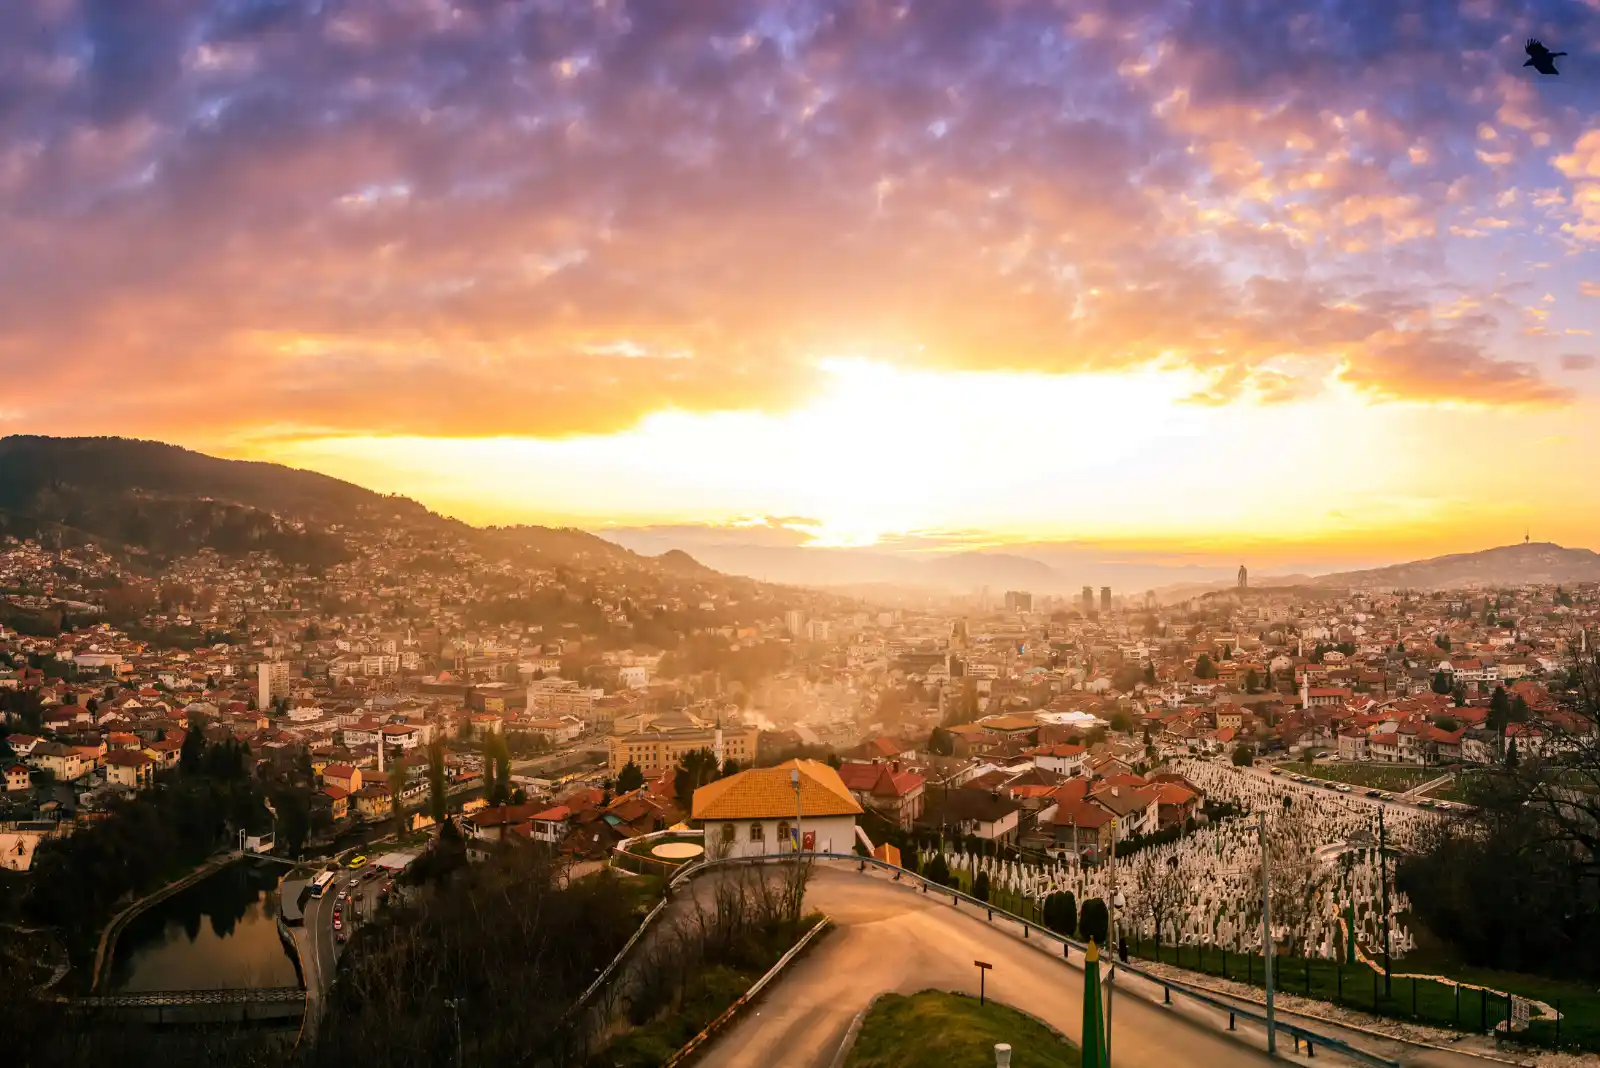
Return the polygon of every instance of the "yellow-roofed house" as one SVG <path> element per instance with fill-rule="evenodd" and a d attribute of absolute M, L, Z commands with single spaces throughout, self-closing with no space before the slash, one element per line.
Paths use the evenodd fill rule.
<path fill-rule="evenodd" d="M 768 855 L 795 851 L 850 853 L 856 844 L 856 818 L 863 811 L 835 770 L 826 764 L 808 760 L 793 760 L 775 767 L 746 770 L 699 788 L 693 795 L 692 817 L 703 824 L 708 857 Z"/>

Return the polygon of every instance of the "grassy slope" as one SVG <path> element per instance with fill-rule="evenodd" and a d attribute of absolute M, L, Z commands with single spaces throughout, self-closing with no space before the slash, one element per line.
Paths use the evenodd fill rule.
<path fill-rule="evenodd" d="M 993 1045 L 1003 1041 L 1013 1046 L 1012 1068 L 1077 1068 L 1080 1064 L 1079 1050 L 1036 1019 L 991 1001 L 981 1007 L 974 998 L 930 990 L 909 997 L 889 993 L 880 998 L 866 1017 L 845 1068 L 947 1068 L 993 1064 Z"/>
<path fill-rule="evenodd" d="M 1365 788 L 1374 788 L 1395 792 L 1403 792 L 1440 776 L 1444 770 L 1400 765 L 1351 764 L 1346 763 L 1302 765 L 1297 763 L 1282 765 L 1286 774 L 1295 773 L 1322 779 L 1348 783 Z"/>

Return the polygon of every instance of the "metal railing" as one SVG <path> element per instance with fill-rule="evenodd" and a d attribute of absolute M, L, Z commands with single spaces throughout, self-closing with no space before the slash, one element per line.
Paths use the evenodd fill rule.
<path fill-rule="evenodd" d="M 782 972 L 804 948 L 830 924 L 828 917 L 824 917 L 810 929 L 765 973 L 743 994 L 665 1062 L 661 1068 L 673 1068 L 688 1061 L 707 1043 L 719 1033 Z"/>
<path fill-rule="evenodd" d="M 986 912 L 991 921 L 997 915 L 1022 927 L 1025 939 L 1035 932 L 1062 945 L 1064 958 L 1069 959 L 1072 947 L 1086 953 L 1087 945 L 1040 924 L 886 862 L 855 854 L 819 853 L 800 853 L 799 858 L 855 863 L 863 873 L 868 866 L 894 873 L 896 881 L 912 881 L 921 884 L 924 893 L 933 892 L 951 897 L 952 903 L 958 905 L 963 901 Z M 1127 963 L 1115 963 L 1112 972 L 1125 972 L 1163 988 L 1167 1005 L 1173 992 L 1229 1014 L 1231 1029 L 1235 1020 L 1243 1019 L 1267 1025 L 1265 1010 L 1258 1012 L 1205 991 Z M 1309 1053 L 1313 1055 L 1318 1046 L 1372 1068 L 1399 1068 L 1399 1063 L 1351 1045 L 1345 1041 L 1278 1018 L 1273 1021 L 1275 1030 L 1307 1043 Z M 711 869 L 732 865 L 794 862 L 797 854 L 784 854 L 706 859 L 687 867 L 671 880 L 670 889 L 675 890 L 691 879 Z"/>
<path fill-rule="evenodd" d="M 276 988 L 259 988 L 153 991 L 84 997 L 72 999 L 72 1004 L 92 1008 L 123 1008 L 155 1006 L 289 1003 L 305 1001 L 305 990 L 300 987 L 280 987 Z"/>

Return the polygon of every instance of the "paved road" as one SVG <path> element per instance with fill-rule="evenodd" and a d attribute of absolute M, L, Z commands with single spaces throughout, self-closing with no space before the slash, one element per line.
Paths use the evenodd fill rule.
<path fill-rule="evenodd" d="M 828 1068 L 853 1018 L 880 992 L 910 993 L 931 987 L 977 993 L 976 958 L 993 963 L 987 982 L 987 994 L 1041 1018 L 1076 1042 L 1081 1036 L 1082 960 L 1075 950 L 1073 964 L 1062 961 L 1058 943 L 1035 937 L 1024 941 L 1009 923 L 990 923 L 972 906 L 952 907 L 950 899 L 851 870 L 824 868 L 814 877 L 806 904 L 831 916 L 836 928 L 783 976 L 752 1011 L 713 1044 L 700 1063 L 706 1068 L 729 1068 L 757 1064 L 774 1068 Z M 1170 1007 L 1161 1005 L 1159 989 L 1129 976 L 1121 980 L 1112 1008 L 1112 1054 L 1117 1068 L 1224 1068 L 1275 1063 L 1264 1054 L 1264 1034 L 1243 1023 L 1234 1035 L 1226 1031 L 1226 1015 L 1178 997 Z M 1407 1064 L 1482 1067 L 1484 1062 L 1449 1054 L 1404 1057 Z M 1290 1039 L 1281 1035 L 1280 1058 L 1295 1060 Z M 1341 1061 L 1320 1049 L 1312 1064 Z M 1401 1053 L 1398 1047 L 1378 1051 L 1395 1058 Z"/>
<path fill-rule="evenodd" d="M 308 991 L 308 1012 L 313 1030 L 321 1012 L 321 1003 L 336 973 L 338 958 L 343 948 L 336 935 L 341 932 L 347 937 L 378 907 L 377 896 L 390 877 L 386 875 L 370 879 L 362 878 L 373 869 L 370 865 L 358 871 L 343 870 L 321 898 L 309 899 L 304 915 L 304 940 L 300 942 L 304 980 Z M 333 919 L 336 909 L 341 914 L 342 932 L 334 931 Z M 343 891 L 349 898 L 341 903 L 338 895 Z"/>

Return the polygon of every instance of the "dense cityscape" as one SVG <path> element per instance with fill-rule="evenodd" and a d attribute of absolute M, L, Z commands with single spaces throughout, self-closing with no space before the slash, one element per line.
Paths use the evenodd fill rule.
<path fill-rule="evenodd" d="M 858 855 L 965 895 L 1068 939 L 1082 937 L 1156 967 L 1228 972 L 1261 969 L 1260 847 L 1244 816 L 1282 806 L 1264 841 L 1273 855 L 1274 940 L 1287 997 L 1297 967 L 1308 995 L 1360 968 L 1384 980 L 1361 995 L 1375 1022 L 1408 1014 L 1394 983 L 1453 956 L 1514 972 L 1587 935 L 1590 913 L 1505 938 L 1464 917 L 1501 890 L 1447 870 L 1476 838 L 1449 831 L 1502 808 L 1523 767 L 1582 773 L 1593 734 L 1588 637 L 1600 624 L 1600 582 L 1546 582 L 1439 589 L 1354 588 L 1238 577 L 1203 591 L 884 590 L 882 597 L 778 586 L 710 571 L 682 552 L 643 557 L 586 534 L 526 528 L 515 545 L 373 498 L 349 525 L 329 524 L 326 561 L 208 547 L 161 557 L 47 529 L 0 545 L 0 706 L 5 710 L 4 901 L 18 935 L 8 967 L 62 1007 L 128 1004 L 170 1012 L 206 990 L 244 988 L 296 1018 L 307 1057 L 331 1056 L 371 1028 L 374 1005 L 339 997 L 340 977 L 383 966 L 383 942 L 482 891 L 465 871 L 539 871 L 557 887 L 604 886 L 625 912 L 676 870 L 708 861 Z M 170 923 L 137 919 L 191 899 L 238 864 L 239 924 L 258 911 L 292 967 L 270 986 L 229 972 L 227 937 L 200 968 L 173 963 Z M 630 1010 L 622 1038 L 580 1028 L 553 1058 L 648 1064 L 651 1015 Z M 1477 1031 L 1553 1027 L 1561 1012 L 1534 987 L 1482 995 Z M 626 922 L 592 937 L 589 953 L 613 951 Z M 272 515 L 271 529 L 308 531 L 295 515 Z M 1433 897 L 1437 877 L 1463 883 Z"/>
<path fill-rule="evenodd" d="M 1329 1063 L 1367 1068 L 1600 1068 L 1600 495 L 1588 470 L 1600 433 L 1600 0 L 0 0 L 0 1038 L 4 1068 L 1236 1068 Z"/>

